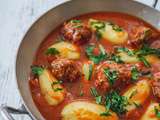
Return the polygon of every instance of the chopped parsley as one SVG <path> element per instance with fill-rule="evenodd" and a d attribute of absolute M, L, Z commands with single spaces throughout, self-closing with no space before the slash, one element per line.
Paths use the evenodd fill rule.
<path fill-rule="evenodd" d="M 113 54 L 111 54 L 111 59 L 110 57 L 111 60 L 116 62 L 117 63 L 124 63 L 121 59 L 121 57 L 117 55 Z"/>
<path fill-rule="evenodd" d="M 159 104 L 159 108 L 155 107 L 154 106 L 154 111 L 155 113 L 157 118 L 160 118 L 160 106 Z"/>
<path fill-rule="evenodd" d="M 32 73 L 35 75 L 39 75 L 38 76 L 42 74 L 44 69 L 42 67 L 36 66 L 31 66 Z"/>
<path fill-rule="evenodd" d="M 82 23 L 82 21 L 80 20 L 72 20 L 69 22 L 74 23 Z"/>
<path fill-rule="evenodd" d="M 47 55 L 56 55 L 60 53 L 56 48 L 48 48 L 45 53 Z"/>
<path fill-rule="evenodd" d="M 137 94 L 137 90 L 134 90 L 131 94 L 129 98 L 130 99 Z"/>
<path fill-rule="evenodd" d="M 148 55 L 153 54 L 159 57 L 160 57 L 160 49 L 157 49 L 151 48 L 146 44 L 145 43 L 139 51 L 137 51 L 138 56 L 139 55 L 144 56 Z"/>
<path fill-rule="evenodd" d="M 108 25 L 111 25 L 113 30 L 117 32 L 120 32 L 124 30 L 119 26 L 111 22 L 108 22 Z"/>
<path fill-rule="evenodd" d="M 126 106 L 129 104 L 127 98 L 118 94 L 116 91 L 112 91 L 110 92 L 106 95 L 105 104 L 107 112 L 108 110 L 109 109 L 118 114 L 119 115 L 121 115 L 127 112 Z"/>
<path fill-rule="evenodd" d="M 133 56 L 134 54 L 134 52 L 133 51 L 128 49 L 128 48 L 123 47 L 121 48 L 117 48 L 117 51 L 120 52 L 126 52 L 129 56 Z"/>
<path fill-rule="evenodd" d="M 95 50 L 95 45 L 89 45 L 86 49 L 86 53 L 90 60 L 91 60 L 96 64 L 97 64 L 102 61 L 106 59 L 107 57 L 107 52 L 106 54 L 105 50 L 102 45 L 99 45 L 100 54 L 98 55 L 94 55 L 93 52 L 94 48 Z"/>
<path fill-rule="evenodd" d="M 138 56 L 139 59 L 142 63 L 143 61 L 143 64 L 147 67 L 151 67 L 150 63 L 148 62 L 144 56 Z"/>
<path fill-rule="evenodd" d="M 113 70 L 111 70 L 108 68 L 104 68 L 104 73 L 106 76 L 108 80 L 110 85 L 113 85 L 117 79 L 118 78 L 118 74 L 117 71 Z"/>
<path fill-rule="evenodd" d="M 139 76 L 139 72 L 136 67 L 137 66 L 133 66 L 131 70 L 131 77 L 133 81 L 136 81 L 137 80 Z"/>
<path fill-rule="evenodd" d="M 60 80 L 58 81 L 56 81 L 52 82 L 52 85 L 58 84 L 62 84 L 64 82 Z"/>
<path fill-rule="evenodd" d="M 139 103 L 133 102 L 133 104 L 134 104 L 136 108 L 141 108 L 143 106 Z"/>
<path fill-rule="evenodd" d="M 97 104 L 101 104 L 102 100 L 102 96 L 99 95 L 95 87 L 91 87 L 90 90 L 91 95 L 94 96 Z"/>
<path fill-rule="evenodd" d="M 83 96 L 84 94 L 84 93 L 81 89 L 79 96 Z"/>
<path fill-rule="evenodd" d="M 53 88 L 54 92 L 62 91 L 64 89 L 62 88 L 54 88 L 54 90 Z"/>

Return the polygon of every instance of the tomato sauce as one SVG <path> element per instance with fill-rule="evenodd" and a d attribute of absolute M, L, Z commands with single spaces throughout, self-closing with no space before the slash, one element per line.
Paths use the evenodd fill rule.
<path fill-rule="evenodd" d="M 59 120 L 61 119 L 61 115 L 60 115 L 63 108 L 66 104 L 71 102 L 73 101 L 80 100 L 95 101 L 94 97 L 90 94 L 90 87 L 95 86 L 94 81 L 94 71 L 90 81 L 86 81 L 82 76 L 82 79 L 73 83 L 63 83 L 64 88 L 67 92 L 65 96 L 65 99 L 61 103 L 56 106 L 50 106 L 45 100 L 41 92 L 41 91 L 38 79 L 33 76 L 35 75 L 31 75 L 30 78 L 29 82 L 30 88 L 32 95 L 32 97 L 37 107 L 46 120 Z M 92 13 L 79 16 L 71 19 L 76 19 L 81 20 L 86 24 L 88 24 L 88 21 L 90 18 L 100 20 L 107 21 L 111 21 L 117 24 L 125 29 L 128 33 L 129 34 L 133 34 L 134 29 L 135 29 L 140 26 L 143 26 L 151 28 L 154 34 L 159 34 L 159 31 L 157 30 L 147 23 L 140 19 L 126 14 L 109 12 L 100 12 L 96 13 Z M 60 35 L 60 31 L 62 26 L 58 26 L 52 33 L 50 33 L 46 38 L 40 45 L 35 56 L 35 58 L 33 61 L 33 65 L 48 65 L 48 60 L 45 54 L 46 49 L 56 42 L 59 39 Z M 88 43 L 79 47 L 79 50 L 81 55 L 79 60 L 76 60 L 77 64 L 79 64 L 79 66 L 82 66 L 83 62 L 87 61 L 88 59 L 86 55 L 85 50 L 86 46 L 91 43 L 95 43 L 95 44 L 99 43 L 104 46 L 107 52 L 113 52 L 113 45 L 109 42 L 105 40 L 103 40 L 97 41 L 95 37 L 92 37 Z M 142 115 L 145 111 L 150 102 L 154 99 L 153 95 L 152 94 L 142 106 L 144 107 L 135 110 L 130 114 L 121 118 L 124 120 L 138 120 Z M 83 91 L 83 95 L 80 95 L 81 91 Z M 120 92 L 122 93 L 126 90 L 124 88 L 124 90 Z M 127 44 L 122 45 L 127 47 Z M 127 88 L 129 86 L 123 86 Z M 93 66 L 96 67 L 97 65 Z M 96 49 L 95 52 L 96 54 Z"/>

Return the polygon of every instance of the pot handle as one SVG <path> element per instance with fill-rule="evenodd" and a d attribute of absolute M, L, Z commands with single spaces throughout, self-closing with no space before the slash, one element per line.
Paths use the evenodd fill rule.
<path fill-rule="evenodd" d="M 11 114 L 24 114 L 28 115 L 31 119 L 32 120 L 34 120 L 30 114 L 29 114 L 23 104 L 20 108 L 17 109 L 12 107 L 7 106 L 4 104 L 3 103 L 0 107 L 0 112 L 1 116 L 5 119 L 3 120 L 15 120 Z"/>
<path fill-rule="evenodd" d="M 155 1 L 152 7 L 155 8 L 156 8 L 157 4 L 158 4 L 158 0 L 155 0 Z"/>

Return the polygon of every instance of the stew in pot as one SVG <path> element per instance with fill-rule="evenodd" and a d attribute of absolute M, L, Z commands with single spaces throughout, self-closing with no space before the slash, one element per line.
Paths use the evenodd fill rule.
<path fill-rule="evenodd" d="M 41 44 L 35 56 L 35 58 L 31 67 L 31 74 L 29 80 L 29 84 L 33 99 L 37 107 L 46 120 L 160 120 L 160 41 L 160 36 L 159 31 L 141 19 L 123 13 L 103 12 L 99 12 L 97 13 L 91 13 L 75 17 L 65 22 L 54 30 Z"/>

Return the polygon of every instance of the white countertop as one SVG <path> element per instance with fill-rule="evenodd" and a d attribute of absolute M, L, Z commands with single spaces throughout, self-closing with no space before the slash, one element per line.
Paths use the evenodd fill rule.
<path fill-rule="evenodd" d="M 24 34 L 32 23 L 40 16 L 45 12 L 55 6 L 67 0 L 0 0 L 0 105 L 6 103 L 6 104 L 14 107 L 18 107 L 21 105 L 21 101 L 16 85 L 14 73 L 14 64 L 16 52 L 22 38 Z M 15 120 L 31 120 L 26 116 L 15 116 Z M 137 0 L 143 2 L 144 2 L 149 5 L 155 0 Z M 160 10 L 160 0 L 156 8 Z M 0 115 L 0 120 L 4 120 L 3 119 Z"/>

